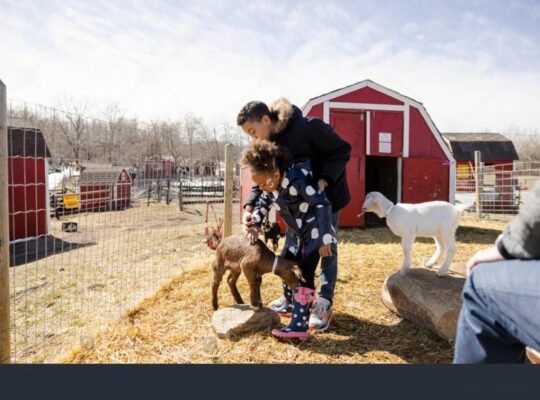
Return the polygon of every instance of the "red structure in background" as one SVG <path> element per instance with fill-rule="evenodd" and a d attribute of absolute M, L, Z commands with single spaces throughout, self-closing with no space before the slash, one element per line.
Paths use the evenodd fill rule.
<path fill-rule="evenodd" d="M 361 209 L 366 193 L 373 191 L 381 192 L 394 202 L 416 203 L 434 200 L 454 201 L 455 191 L 455 161 L 448 147 L 422 104 L 414 100 L 368 80 L 360 82 L 311 99 L 302 109 L 306 117 L 319 118 L 330 124 L 341 137 L 350 143 L 352 148 L 350 160 L 347 165 L 347 177 L 352 200 L 340 213 L 339 227 L 362 227 L 366 221 Z M 251 189 L 249 171 L 243 168 L 241 176 L 241 205 Z"/>
<path fill-rule="evenodd" d="M 170 159 L 164 159 L 160 157 L 156 156 L 155 157 L 147 158 L 144 162 L 144 166 L 145 178 L 149 179 L 162 178 L 173 178 L 176 174 L 176 168 L 174 160 Z"/>
<path fill-rule="evenodd" d="M 121 210 L 131 207 L 131 190 L 132 182 L 131 177 L 127 170 L 122 168 L 103 171 L 83 171 L 80 176 L 79 183 L 79 190 L 80 194 L 79 205 L 79 210 L 83 211 L 98 210 L 102 211 L 109 210 Z"/>
<path fill-rule="evenodd" d="M 444 140 L 451 149 L 457 164 L 457 173 L 456 171 L 457 185 L 456 190 L 461 191 L 474 191 L 474 166 L 475 160 L 474 155 L 475 151 L 481 152 L 481 160 L 484 166 L 488 167 L 493 166 L 496 171 L 513 171 L 513 161 L 519 160 L 519 157 L 512 141 L 500 133 L 480 132 L 482 133 L 443 133 Z"/>
<path fill-rule="evenodd" d="M 49 230 L 48 195 L 47 183 L 48 171 L 48 158 L 52 157 L 46 144 L 42 133 L 39 129 L 8 127 L 8 173 L 9 233 L 10 241 L 37 237 L 48 234 Z"/>
<path fill-rule="evenodd" d="M 485 192 L 482 196 L 482 211 L 488 211 L 511 210 L 519 206 L 519 201 L 516 197 L 519 190 L 517 180 L 513 175 L 513 162 L 519 159 L 517 152 L 512 141 L 500 133 L 482 132 L 478 133 L 443 133 L 444 138 L 450 148 L 457 163 L 456 178 L 456 190 L 460 192 L 474 192 L 476 179 L 474 170 L 475 166 L 474 154 L 478 150 L 481 154 L 481 159 L 485 176 L 483 183 Z"/>

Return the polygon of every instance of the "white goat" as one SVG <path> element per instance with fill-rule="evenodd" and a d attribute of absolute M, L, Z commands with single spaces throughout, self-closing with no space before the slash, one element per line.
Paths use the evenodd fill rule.
<path fill-rule="evenodd" d="M 425 265 L 429 268 L 433 267 L 439 260 L 442 254 L 446 252 L 446 258 L 437 272 L 437 276 L 441 277 L 446 274 L 456 251 L 455 234 L 459 224 L 459 218 L 465 207 L 460 205 L 455 206 L 447 202 L 441 201 L 434 201 L 416 204 L 399 203 L 395 205 L 380 192 L 371 192 L 366 195 L 363 207 L 363 212 L 373 212 L 380 218 L 386 217 L 386 223 L 393 233 L 400 236 L 404 255 L 404 260 L 400 270 L 403 275 L 410 269 L 412 248 L 416 236 L 425 237 L 434 237 L 437 248 L 435 252 Z"/>

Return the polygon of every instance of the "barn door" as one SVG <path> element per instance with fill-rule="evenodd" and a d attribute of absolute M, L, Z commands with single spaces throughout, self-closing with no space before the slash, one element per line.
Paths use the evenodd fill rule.
<path fill-rule="evenodd" d="M 340 211 L 340 215 L 339 226 L 346 227 L 363 226 L 364 222 L 363 216 L 359 216 L 362 212 L 361 210 L 365 195 L 365 114 L 357 112 L 336 112 L 332 111 L 330 118 L 330 123 L 339 136 L 351 145 L 351 156 L 346 168 L 347 177 L 351 199 L 350 203 Z"/>
<path fill-rule="evenodd" d="M 402 203 L 417 203 L 436 200 L 448 201 L 449 187 L 449 168 L 442 159 L 428 158 L 403 158 L 403 172 Z"/>

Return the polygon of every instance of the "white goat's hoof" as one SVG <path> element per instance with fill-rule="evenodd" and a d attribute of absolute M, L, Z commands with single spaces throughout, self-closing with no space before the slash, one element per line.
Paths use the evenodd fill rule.
<path fill-rule="evenodd" d="M 436 277 L 444 277 L 446 274 L 446 270 L 445 272 L 437 271 L 436 275 L 438 276 Z"/>
<path fill-rule="evenodd" d="M 425 267 L 430 269 L 434 267 L 435 263 L 436 262 L 428 262 L 424 264 Z"/>

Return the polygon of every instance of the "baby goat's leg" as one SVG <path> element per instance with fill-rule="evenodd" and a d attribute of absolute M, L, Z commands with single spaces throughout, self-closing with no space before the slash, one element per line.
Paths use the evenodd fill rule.
<path fill-rule="evenodd" d="M 260 286 L 263 278 L 257 276 L 255 269 L 256 265 L 243 264 L 242 269 L 248 281 L 250 289 L 250 304 L 253 309 L 258 309 L 262 308 L 262 303 L 260 293 Z"/>
<path fill-rule="evenodd" d="M 241 273 L 241 270 L 237 269 L 231 269 L 230 273 L 227 279 L 227 282 L 230 288 L 231 293 L 237 305 L 238 304 L 244 304 L 244 302 L 237 288 L 236 284 L 239 277 Z"/>
<path fill-rule="evenodd" d="M 263 307 L 263 304 L 261 295 L 260 290 L 262 282 L 262 278 L 261 276 L 257 276 L 255 279 L 255 295 L 257 300 L 257 304 L 258 304 L 257 308 L 260 309 Z"/>
<path fill-rule="evenodd" d="M 409 271 L 411 264 L 411 259 L 412 249 L 415 237 L 412 234 L 408 236 L 407 235 L 403 236 L 401 242 L 402 247 L 404 256 L 404 260 L 402 266 L 401 264 L 400 270 L 401 274 L 405 274 Z"/>
<path fill-rule="evenodd" d="M 441 277 L 446 274 L 451 264 L 453 258 L 456 252 L 455 232 L 442 232 L 441 235 L 442 240 L 446 248 L 446 257 L 443 263 L 437 272 L 437 276 Z"/>
<path fill-rule="evenodd" d="M 224 260 L 218 256 L 217 257 L 213 264 L 213 273 L 212 296 L 212 304 L 214 311 L 218 309 L 218 302 L 217 295 L 218 291 L 225 269 Z"/>
<path fill-rule="evenodd" d="M 429 259 L 425 265 L 425 267 L 430 268 L 434 266 L 439 260 L 441 256 L 445 250 L 445 248 L 439 236 L 434 237 L 434 238 L 436 246 L 436 250 L 432 257 Z"/>

